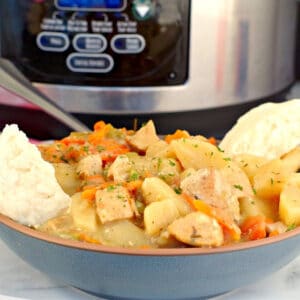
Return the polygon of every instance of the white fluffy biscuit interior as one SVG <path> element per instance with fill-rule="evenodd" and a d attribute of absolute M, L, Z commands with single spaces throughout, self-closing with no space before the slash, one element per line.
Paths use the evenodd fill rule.
<path fill-rule="evenodd" d="M 278 157 L 300 144 L 300 99 L 295 99 L 280 103 L 265 103 L 251 110 L 239 118 L 237 122 L 229 132 L 224 137 L 219 146 L 227 153 L 231 155 L 242 154 L 251 154 L 265 157 L 269 159 L 273 159 Z"/>
<path fill-rule="evenodd" d="M 25 134 L 19 130 L 17 125 L 6 125 L 0 137 L 0 212 L 5 215 L 23 224 L 31 226 L 37 226 L 58 215 L 64 209 L 69 207 L 70 203 L 70 197 L 62 190 L 55 177 L 55 172 L 53 166 L 42 158 L 41 153 L 35 145 L 31 144 Z"/>

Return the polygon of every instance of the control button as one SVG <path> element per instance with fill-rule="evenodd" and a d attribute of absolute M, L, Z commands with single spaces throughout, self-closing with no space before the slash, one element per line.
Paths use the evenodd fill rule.
<path fill-rule="evenodd" d="M 146 20 L 151 17 L 154 13 L 155 9 L 155 7 L 151 0 L 134 0 L 133 3 L 132 10 L 133 8 L 133 13 L 136 19 L 141 20 Z"/>
<path fill-rule="evenodd" d="M 97 73 L 107 73 L 112 70 L 113 66 L 114 66 L 114 62 L 111 56 L 107 54 L 90 54 L 76 53 L 72 53 L 67 57 L 67 61 L 66 62 L 69 69 L 74 72 Z"/>
<path fill-rule="evenodd" d="M 140 35 L 136 34 L 119 34 L 115 36 L 114 36 L 111 41 L 111 47 L 115 53 L 126 54 L 139 53 L 143 51 L 146 45 L 144 37 Z"/>
<path fill-rule="evenodd" d="M 105 50 L 107 46 L 107 42 L 106 38 L 102 35 L 98 34 L 77 34 L 73 40 L 73 46 L 77 51 L 82 52 L 89 52 L 99 53 Z"/>
<path fill-rule="evenodd" d="M 37 37 L 37 44 L 39 48 L 45 51 L 61 52 L 66 51 L 69 46 L 70 43 L 68 38 L 65 34 L 57 32 L 41 32 Z"/>

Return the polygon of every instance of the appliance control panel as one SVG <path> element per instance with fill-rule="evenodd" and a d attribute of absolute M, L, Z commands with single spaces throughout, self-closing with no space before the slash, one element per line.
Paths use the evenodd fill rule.
<path fill-rule="evenodd" d="M 58 84 L 86 85 L 97 86 L 146 86 L 177 85 L 182 84 L 188 79 L 188 69 L 190 1 L 172 0 L 32 0 L 28 1 L 14 0 L 0 11 L 0 22 L 6 26 L 0 26 L 1 55 L 14 61 L 31 81 Z M 8 18 L 4 13 L 10 9 L 16 12 L 15 18 Z"/>

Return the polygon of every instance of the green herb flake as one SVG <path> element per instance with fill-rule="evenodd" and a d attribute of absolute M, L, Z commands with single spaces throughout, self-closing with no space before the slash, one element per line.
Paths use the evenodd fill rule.
<path fill-rule="evenodd" d="M 227 157 L 225 158 L 222 159 L 226 161 L 231 161 L 231 158 Z"/>
<path fill-rule="evenodd" d="M 157 169 L 160 170 L 162 162 L 162 160 L 159 156 L 158 160 Z"/>
<path fill-rule="evenodd" d="M 98 145 L 96 149 L 97 149 L 98 152 L 101 152 L 105 150 L 105 147 L 104 147 L 100 145 Z"/>
<path fill-rule="evenodd" d="M 107 187 L 107 191 L 111 192 L 112 191 L 116 189 L 116 186 L 114 185 L 110 185 Z"/>
<path fill-rule="evenodd" d="M 233 185 L 233 187 L 240 190 L 241 192 L 243 189 L 244 188 L 240 185 L 237 184 Z"/>
<path fill-rule="evenodd" d="M 140 175 L 136 172 L 134 171 L 133 173 L 132 171 L 129 177 L 129 180 L 132 181 L 138 180 Z"/>
<path fill-rule="evenodd" d="M 176 163 L 174 161 L 170 160 L 169 161 L 169 165 L 173 167 L 174 165 L 175 167 Z"/>
<path fill-rule="evenodd" d="M 271 185 L 275 184 L 274 183 L 274 179 L 272 177 L 270 180 Z"/>
<path fill-rule="evenodd" d="M 217 147 L 218 151 L 224 153 L 224 149 L 223 151 L 218 145 Z"/>
<path fill-rule="evenodd" d="M 286 232 L 293 230 L 296 228 L 296 224 L 294 223 L 292 224 L 291 224 L 287 227 Z"/>
<path fill-rule="evenodd" d="M 182 193 L 182 189 L 179 187 L 175 187 L 174 190 L 176 194 L 180 195 Z"/>
<path fill-rule="evenodd" d="M 89 146 L 83 146 L 83 151 L 87 153 L 89 150 Z"/>
<path fill-rule="evenodd" d="M 254 188 L 252 188 L 254 195 L 258 194 L 257 193 L 256 189 Z"/>

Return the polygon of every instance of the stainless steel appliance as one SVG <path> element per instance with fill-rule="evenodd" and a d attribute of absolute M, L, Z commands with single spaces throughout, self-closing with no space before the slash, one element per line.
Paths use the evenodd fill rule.
<path fill-rule="evenodd" d="M 142 121 L 152 117 L 162 133 L 181 127 L 206 134 L 222 135 L 232 124 L 238 115 L 261 101 L 281 99 L 294 80 L 294 64 L 296 17 L 296 0 L 209 0 L 64 0 L 2 0 L 0 4 L 0 55 L 10 60 L 39 88 L 64 109 L 74 114 L 89 125 L 100 118 L 113 122 L 118 126 L 130 126 L 133 118 L 138 117 Z M 10 105 L 6 103 L 5 112 Z"/>

